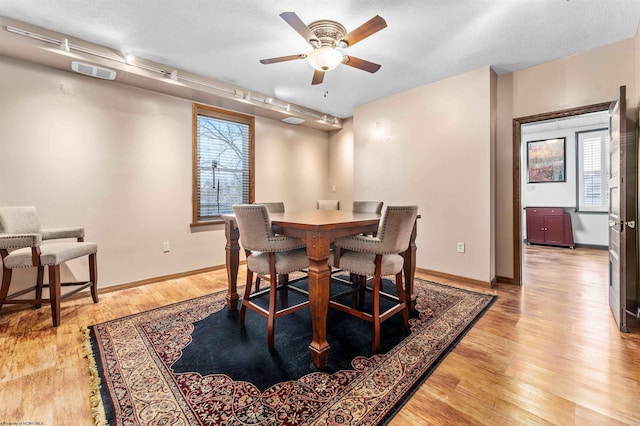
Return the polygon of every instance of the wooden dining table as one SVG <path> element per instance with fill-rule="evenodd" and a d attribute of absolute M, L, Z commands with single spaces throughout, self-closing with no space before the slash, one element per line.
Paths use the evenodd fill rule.
<path fill-rule="evenodd" d="M 380 214 L 372 213 L 356 213 L 344 210 L 308 210 L 304 211 L 288 211 L 284 213 L 269 213 L 275 231 L 283 235 L 299 238 L 305 241 L 309 259 L 308 278 L 308 287 L 313 336 L 309 348 L 312 361 L 316 368 L 322 368 L 327 365 L 330 347 L 326 339 L 326 324 L 329 302 L 331 272 L 327 262 L 330 252 L 331 242 L 337 238 L 365 233 L 376 232 L 379 224 Z M 227 305 L 229 310 L 237 310 L 238 306 L 237 280 L 239 264 L 239 229 L 234 215 L 224 215 L 226 243 L 226 265 L 228 280 Z M 415 239 L 418 225 L 414 224 L 409 246 L 403 254 L 404 264 L 405 292 L 410 309 L 415 308 L 415 296 L 413 292 L 413 281 L 415 273 L 415 256 L 416 250 Z"/>

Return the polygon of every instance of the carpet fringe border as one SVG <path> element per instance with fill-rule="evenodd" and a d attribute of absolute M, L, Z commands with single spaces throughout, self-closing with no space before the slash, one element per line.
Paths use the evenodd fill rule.
<path fill-rule="evenodd" d="M 90 391 L 89 395 L 90 399 L 92 416 L 96 426 L 107 426 L 106 414 L 104 408 L 103 402 L 100 393 L 101 381 L 97 369 L 97 367 L 91 346 L 89 326 L 82 327 L 83 339 L 83 344 L 84 355 L 87 359 L 90 376 Z"/>

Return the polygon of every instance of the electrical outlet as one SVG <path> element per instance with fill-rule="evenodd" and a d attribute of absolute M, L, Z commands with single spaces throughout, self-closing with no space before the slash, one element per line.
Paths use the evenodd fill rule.
<path fill-rule="evenodd" d="M 465 243 L 463 242 L 458 242 L 457 245 L 457 252 L 460 253 L 464 253 L 465 251 Z"/>
<path fill-rule="evenodd" d="M 167 242 L 163 242 L 163 252 L 166 252 L 164 253 L 170 252 L 170 244 L 167 240 Z"/>

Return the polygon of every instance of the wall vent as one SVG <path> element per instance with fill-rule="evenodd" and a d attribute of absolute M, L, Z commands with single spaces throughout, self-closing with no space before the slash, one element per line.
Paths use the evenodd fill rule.
<path fill-rule="evenodd" d="M 114 80 L 116 76 L 116 71 L 109 69 L 93 65 L 75 61 L 72 61 L 72 70 L 78 73 L 85 75 L 102 79 L 110 80 Z"/>
<path fill-rule="evenodd" d="M 289 124 L 293 124 L 295 125 L 303 123 L 305 120 L 295 117 L 287 117 L 283 119 L 282 120 L 282 121 Z"/>

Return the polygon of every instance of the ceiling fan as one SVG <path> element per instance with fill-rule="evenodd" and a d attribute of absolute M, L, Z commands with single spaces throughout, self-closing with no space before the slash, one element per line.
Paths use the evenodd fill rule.
<path fill-rule="evenodd" d="M 344 55 L 338 50 L 347 48 L 383 29 L 387 26 L 386 21 L 381 17 L 377 15 L 354 30 L 348 33 L 343 25 L 335 21 L 329 20 L 320 20 L 311 23 L 307 26 L 298 16 L 295 12 L 284 12 L 278 15 L 303 37 L 314 49 L 307 54 L 298 54 L 259 60 L 263 64 L 268 64 L 301 59 L 306 59 L 315 69 L 311 85 L 317 85 L 323 82 L 325 72 L 332 70 L 343 64 L 369 72 L 374 73 L 380 69 L 381 65 L 348 55 Z"/>

